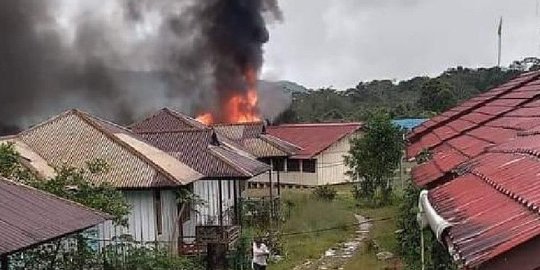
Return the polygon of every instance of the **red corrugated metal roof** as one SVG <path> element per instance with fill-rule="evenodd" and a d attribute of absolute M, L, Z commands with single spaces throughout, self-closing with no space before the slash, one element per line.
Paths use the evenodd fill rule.
<path fill-rule="evenodd" d="M 293 124 L 274 126 L 270 126 L 266 129 L 268 133 L 283 140 L 288 141 L 303 148 L 296 155 L 297 158 L 310 158 L 320 153 L 343 138 L 360 130 L 363 124 L 359 123 L 321 123 L 319 124 Z"/>
<path fill-rule="evenodd" d="M 448 231 L 447 244 L 452 246 L 462 263 L 469 268 L 475 268 L 490 260 L 499 256 L 532 239 L 539 239 L 540 233 L 540 169 L 540 134 L 516 136 L 513 140 L 494 146 L 479 156 L 466 163 L 464 167 L 465 174 L 447 183 L 435 188 L 429 192 L 429 199 L 438 214 L 451 223 L 452 227 Z M 428 167 L 433 165 L 427 164 L 422 166 Z M 433 174 L 438 173 L 425 169 Z"/>
<path fill-rule="evenodd" d="M 529 86 L 537 85 L 535 83 L 531 83 L 531 81 L 536 80 L 540 74 L 539 72 L 529 72 L 523 74 L 512 80 L 506 83 L 491 89 L 486 92 L 481 94 L 462 103 L 455 107 L 448 110 L 453 112 L 453 116 L 443 121 L 436 121 L 440 119 L 438 118 L 435 120 L 429 120 L 419 127 L 415 128 L 408 137 L 410 139 L 414 142 L 431 130 L 430 128 L 441 126 L 446 124 L 450 121 L 456 120 L 454 117 L 469 113 L 472 109 L 481 107 L 490 101 L 492 105 L 501 106 L 516 106 L 519 102 L 518 100 L 506 99 L 503 101 L 497 101 L 499 97 L 524 86 L 524 84 L 529 84 Z M 422 128 L 420 127 L 428 127 L 426 128 Z"/>
<path fill-rule="evenodd" d="M 535 211 L 531 211 L 513 199 L 498 191 L 485 181 L 475 175 L 467 174 L 429 192 L 429 199 L 439 215 L 453 224 L 448 233 L 450 243 L 446 243 L 452 246 L 458 255 L 461 262 L 467 267 L 472 269 L 539 235 L 540 231 L 540 215 Z"/>
<path fill-rule="evenodd" d="M 447 119 L 438 117 L 431 121 L 432 125 L 416 131 L 415 135 L 409 137 L 411 142 L 407 149 L 407 156 L 412 158 L 424 149 L 431 150 L 433 159 L 428 162 L 434 162 L 441 171 L 437 173 L 422 173 L 423 170 L 433 171 L 434 166 L 420 166 L 416 169 L 414 180 L 417 184 L 422 185 L 430 184 L 455 169 L 454 163 L 459 159 L 441 158 L 448 156 L 455 156 L 456 151 L 469 159 L 480 154 L 486 147 L 505 142 L 515 137 L 520 132 L 536 127 L 540 125 L 540 115 L 535 108 L 540 105 L 535 99 L 540 95 L 539 72 L 521 76 L 501 87 L 494 88 L 496 92 L 493 96 L 494 89 L 479 97 L 475 98 L 457 107 L 458 109 L 465 104 L 478 104 L 467 110 L 462 110 L 459 114 L 455 114 L 455 108 L 450 110 L 454 116 Z M 445 155 L 444 151 L 451 151 Z M 443 152 L 441 156 L 437 154 Z"/>
<path fill-rule="evenodd" d="M 69 234 L 75 233 L 103 222 L 112 218 L 107 215 L 75 203 L 59 198 L 47 193 L 0 178 L 0 255 L 9 254 L 41 244 Z"/>

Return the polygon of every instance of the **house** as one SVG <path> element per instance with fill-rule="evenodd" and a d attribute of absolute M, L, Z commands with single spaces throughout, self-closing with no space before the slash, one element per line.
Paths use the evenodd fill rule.
<path fill-rule="evenodd" d="M 257 159 L 271 166 L 272 170 L 251 179 L 250 184 L 254 186 L 263 186 L 267 185 L 271 186 L 270 191 L 270 197 L 273 197 L 274 184 L 277 184 L 277 195 L 280 195 L 281 179 L 281 174 L 286 159 L 301 149 L 299 147 L 291 143 L 280 139 L 267 133 L 266 125 L 262 122 L 253 122 L 251 123 L 217 124 L 212 126 L 219 138 L 226 144 L 240 152 L 246 153 L 252 157 Z"/>
<path fill-rule="evenodd" d="M 238 201 L 245 189 L 247 180 L 269 171 L 270 167 L 266 164 L 258 161 L 248 154 L 230 147 L 221 140 L 213 129 L 202 124 L 192 118 L 169 109 L 165 108 L 143 120 L 130 126 L 131 130 L 147 142 L 181 161 L 203 175 L 201 179 L 193 183 L 193 191 L 207 202 L 203 205 L 198 205 L 192 213 L 194 217 L 184 226 L 194 228 L 193 224 L 197 225 L 201 224 L 227 226 L 239 225 Z M 194 240 L 190 237 L 196 232 L 183 228 L 188 237 L 184 240 L 188 242 Z M 223 191 L 221 196 L 219 190 Z"/>
<path fill-rule="evenodd" d="M 66 236 L 80 232 L 111 219 L 109 215 L 100 212 L 36 189 L 0 177 L 0 269 L 5 270 L 9 269 L 9 256 L 17 253 Z"/>
<path fill-rule="evenodd" d="M 90 181 L 97 183 L 105 182 L 122 191 L 132 208 L 128 216 L 128 227 L 116 226 L 110 221 L 98 226 L 98 237 L 104 242 L 123 235 L 131 235 L 134 240 L 144 243 L 176 243 L 178 213 L 181 206 L 177 202 L 177 192 L 182 189 L 193 189 L 193 183 L 204 177 L 200 173 L 163 151 L 147 143 L 141 138 L 127 129 L 77 110 L 71 110 L 61 114 L 5 140 L 13 143 L 20 152 L 26 165 L 39 175 L 45 176 L 51 174 L 52 168 L 66 165 L 83 168 L 87 162 L 97 159 L 102 159 L 107 163 L 109 170 L 99 175 L 89 176 Z M 190 224 L 187 216 L 182 222 L 184 226 Z M 192 223 L 189 231 L 194 231 Z"/>
<path fill-rule="evenodd" d="M 346 174 L 348 169 L 344 161 L 344 157 L 348 152 L 350 148 L 350 140 L 357 136 L 361 136 L 362 123 L 318 123 L 316 124 L 290 124 L 274 126 L 268 126 L 266 130 L 268 134 L 281 140 L 288 142 L 301 148 L 301 150 L 288 157 L 283 165 L 277 168 L 283 171 L 281 181 L 286 184 L 308 186 L 315 186 L 329 184 L 340 184 L 350 181 Z"/>
<path fill-rule="evenodd" d="M 412 177 L 415 184 L 425 189 L 420 195 L 419 204 L 422 211 L 423 224 L 430 227 L 438 239 L 447 249 L 461 269 L 539 269 L 540 261 L 536 255 L 540 247 L 540 216 L 539 212 L 540 182 L 540 115 L 540 72 L 529 72 L 473 98 L 425 122 L 409 135 L 408 157 L 423 162 L 413 169 Z"/>

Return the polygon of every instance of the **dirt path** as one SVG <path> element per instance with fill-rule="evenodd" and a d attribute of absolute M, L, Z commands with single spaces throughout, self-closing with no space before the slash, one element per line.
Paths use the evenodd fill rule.
<path fill-rule="evenodd" d="M 301 265 L 295 267 L 293 270 L 318 270 L 343 269 L 346 263 L 350 260 L 369 237 L 369 231 L 372 223 L 363 223 L 367 220 L 363 216 L 355 215 L 355 217 L 359 224 L 356 232 L 354 238 L 353 238 L 346 242 L 340 243 L 326 251 L 319 259 L 307 261 Z"/>

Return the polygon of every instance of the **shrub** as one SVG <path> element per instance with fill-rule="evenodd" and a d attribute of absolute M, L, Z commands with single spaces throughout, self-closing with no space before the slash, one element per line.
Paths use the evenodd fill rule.
<path fill-rule="evenodd" d="M 337 193 L 336 189 L 328 185 L 323 185 L 325 186 L 319 186 L 314 189 L 313 194 L 318 198 L 329 201 L 333 201 L 336 197 Z"/>

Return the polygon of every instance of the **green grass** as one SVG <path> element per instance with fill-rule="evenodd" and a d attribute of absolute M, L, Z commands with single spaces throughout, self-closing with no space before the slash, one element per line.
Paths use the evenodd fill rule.
<path fill-rule="evenodd" d="M 283 234 L 299 232 L 304 232 L 337 227 L 339 229 L 315 233 L 296 235 L 284 235 L 282 238 L 283 244 L 287 254 L 286 259 L 269 267 L 270 270 L 289 270 L 309 259 L 317 259 L 328 249 L 338 243 L 347 240 L 355 229 L 349 225 L 356 222 L 352 214 L 351 203 L 347 198 L 340 196 L 332 202 L 323 201 L 312 197 L 310 191 L 289 191 L 284 194 L 283 200 L 292 202 L 294 205 L 291 210 L 290 217 L 282 227 Z"/>
<path fill-rule="evenodd" d="M 398 206 L 396 205 L 387 206 L 378 208 L 359 208 L 357 212 L 361 215 L 369 219 L 377 219 L 392 218 L 384 221 L 375 221 L 370 230 L 371 237 L 385 250 L 394 253 L 398 252 L 399 245 L 396 238 L 395 232 L 397 229 L 395 217 L 397 216 Z"/>
<path fill-rule="evenodd" d="M 344 270 L 371 270 L 384 269 L 385 264 L 377 260 L 375 253 L 372 251 L 363 250 L 354 256 L 350 262 L 345 265 Z"/>
<path fill-rule="evenodd" d="M 281 227 L 281 232 L 285 234 L 290 233 L 310 231 L 336 227 L 343 227 L 339 229 L 309 234 L 282 236 L 282 241 L 287 257 L 281 262 L 269 266 L 269 270 L 290 270 L 308 260 L 318 259 L 327 249 L 352 237 L 356 227 L 350 225 L 356 222 L 353 214 L 359 214 L 371 219 L 392 218 L 386 221 L 376 221 L 370 229 L 371 236 L 382 248 L 395 254 L 398 249 L 398 244 L 394 233 L 396 229 L 395 219 L 398 209 L 397 203 L 390 206 L 375 208 L 357 204 L 352 196 L 350 185 L 334 186 L 338 192 L 336 200 L 329 202 L 314 198 L 311 190 L 287 190 L 282 193 L 282 202 L 290 201 L 294 206 L 290 210 L 290 217 Z M 379 262 L 375 255 L 375 251 L 366 249 L 361 251 L 346 265 L 345 270 L 364 269 L 384 269 L 388 264 Z M 396 193 L 400 193 L 399 187 L 396 187 Z M 286 213 L 288 206 L 284 206 Z"/>

